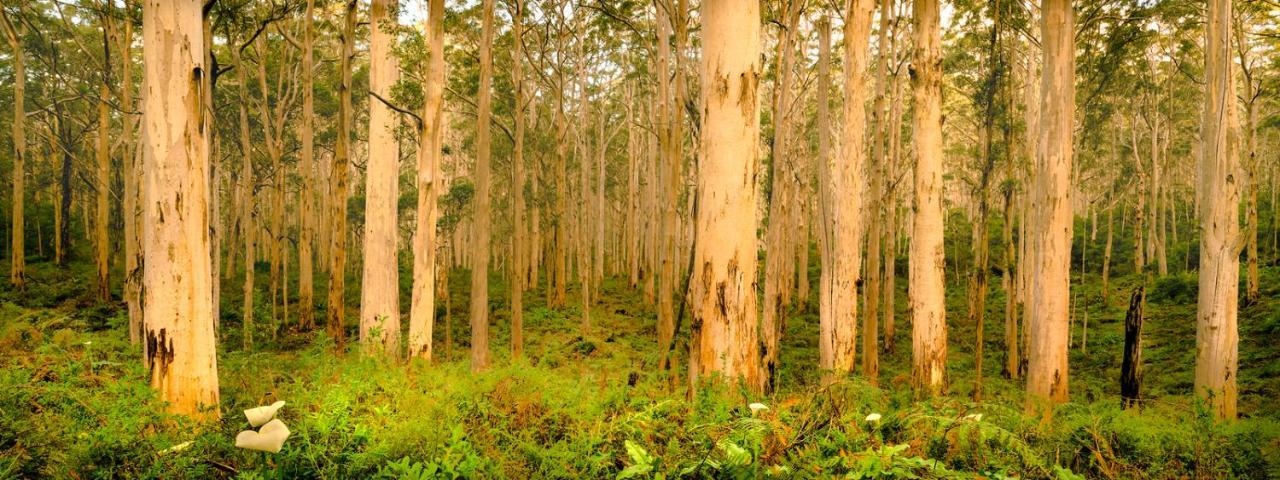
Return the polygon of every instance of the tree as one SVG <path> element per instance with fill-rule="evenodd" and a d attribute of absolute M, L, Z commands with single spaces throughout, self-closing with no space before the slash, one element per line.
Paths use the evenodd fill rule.
<path fill-rule="evenodd" d="M 829 300 L 828 311 L 820 315 L 819 364 L 822 369 L 838 375 L 853 370 L 856 349 L 857 285 L 860 281 L 862 234 L 862 199 L 859 176 L 864 173 L 864 135 L 866 128 L 864 109 L 866 75 L 870 22 L 875 3 L 871 0 L 847 0 L 844 32 L 845 44 L 844 61 L 845 121 L 842 135 L 844 148 L 839 157 L 827 162 L 827 176 L 830 186 L 827 210 L 832 224 L 830 273 L 822 286 Z"/>
<path fill-rule="evenodd" d="M 206 419 L 217 419 L 219 398 L 208 233 L 208 158 L 207 127 L 202 112 L 201 79 L 207 73 L 202 36 L 201 0 L 148 0 L 144 5 L 143 26 L 144 82 L 149 87 L 144 98 L 144 231 L 144 313 L 150 382 L 173 412 Z"/>
<path fill-rule="evenodd" d="M 1028 410 L 1050 416 L 1052 405 L 1066 402 L 1068 398 L 1069 291 L 1072 212 L 1070 193 L 1072 165 L 1075 98 L 1075 48 L 1074 13 L 1070 0 L 1041 0 L 1041 42 L 1043 50 L 1043 67 L 1040 103 L 1039 142 L 1033 177 L 1032 258 L 1026 268 L 1031 268 L 1029 298 L 1026 314 L 1029 339 L 1027 380 Z"/>
<path fill-rule="evenodd" d="M 14 148 L 12 205 L 10 282 L 13 287 L 21 292 L 26 286 L 25 261 L 26 250 L 24 244 L 25 236 L 24 215 L 25 183 L 26 169 L 25 164 L 27 145 L 25 130 L 25 87 L 26 83 L 25 56 L 21 35 L 25 29 L 20 22 L 14 22 L 6 11 L 0 10 L 0 23 L 11 51 L 14 74 L 13 96 L 14 100 L 14 117 L 11 127 Z"/>
<path fill-rule="evenodd" d="M 482 29 L 480 45 L 480 68 L 476 127 L 477 129 L 475 175 L 475 202 L 471 268 L 471 365 L 473 372 L 487 368 L 489 363 L 488 340 L 489 307 L 488 302 L 488 273 L 491 233 L 490 202 L 490 131 L 492 68 L 492 48 L 494 33 L 494 0 L 482 0 Z"/>
<path fill-rule="evenodd" d="M 110 49 L 109 32 L 113 27 L 107 14 L 103 12 L 100 17 L 103 31 L 102 36 L 103 60 L 102 58 L 97 104 L 98 128 L 95 151 L 96 155 L 95 184 L 96 208 L 94 224 L 94 255 L 97 272 L 95 285 L 98 300 L 103 302 L 110 301 L 108 250 L 110 246 L 107 228 L 109 218 L 110 158 L 110 110 L 107 102 L 110 95 Z"/>
<path fill-rule="evenodd" d="M 300 119 L 299 140 L 301 149 L 298 167 L 302 181 L 299 196 L 300 233 L 298 243 L 299 269 L 299 324 L 304 328 L 311 328 L 314 323 L 314 254 L 313 249 L 318 215 L 313 210 L 320 200 L 315 185 L 317 167 L 315 158 L 314 123 L 315 112 L 314 103 L 314 16 L 315 0 L 307 0 L 303 20 L 302 69 L 302 84 L 303 108 Z"/>
<path fill-rule="evenodd" d="M 910 248 L 909 290 L 912 315 L 912 381 L 918 393 L 926 395 L 940 395 L 945 387 L 946 340 L 947 334 L 945 304 L 942 184 L 941 88 L 942 84 L 939 11 L 938 0 L 914 0 L 915 49 L 911 75 L 913 86 L 913 133 L 916 146 L 916 159 L 914 173 L 914 215 Z"/>
<path fill-rule="evenodd" d="M 350 165 L 350 139 L 352 120 L 352 62 L 354 53 L 357 0 L 349 0 L 346 4 L 343 30 L 341 36 L 341 45 L 338 134 L 332 166 L 330 198 L 330 253 L 327 310 L 327 330 L 341 348 L 345 339 L 345 276 L 346 258 L 348 169 Z"/>
<path fill-rule="evenodd" d="M 379 101 L 370 101 L 369 156 L 366 171 L 366 188 L 364 250 L 361 298 L 360 338 L 366 349 L 395 357 L 399 346 L 400 323 L 397 242 L 398 233 L 397 210 L 399 175 L 399 149 L 394 134 L 394 114 L 388 106 Z M 385 98 L 390 98 L 390 91 L 399 76 L 399 65 L 393 53 L 397 10 L 391 0 L 373 0 L 371 8 L 370 75 L 370 93 Z"/>
<path fill-rule="evenodd" d="M 414 270 L 409 327 L 409 356 L 431 361 L 435 310 L 435 292 L 437 269 L 437 197 L 440 190 L 438 183 L 442 150 L 443 97 L 445 76 L 443 17 L 444 13 L 443 0 L 429 0 L 429 65 L 423 93 L 425 100 L 421 122 L 419 126 L 417 161 L 417 224 L 413 243 L 414 257 Z"/>
<path fill-rule="evenodd" d="M 1232 0 L 1210 0 L 1207 10 L 1206 29 L 1204 106 L 1201 127 L 1197 192 L 1201 208 L 1201 229 L 1196 339 L 1195 392 L 1210 404 L 1218 419 L 1234 419 L 1236 415 L 1237 387 L 1239 257 L 1241 234 L 1237 217 L 1241 194 L 1238 181 L 1240 177 L 1239 138 L 1235 85 L 1235 67 L 1231 57 L 1232 21 Z"/>
<path fill-rule="evenodd" d="M 512 245 L 513 265 L 511 271 L 511 346 L 513 358 L 519 358 L 523 351 L 523 292 L 527 278 L 527 247 L 525 189 L 526 181 L 524 169 L 525 117 L 525 82 L 523 70 L 524 55 L 523 46 L 523 20 L 525 12 L 525 0 L 513 0 L 511 9 L 513 50 L 511 60 L 511 81 L 514 86 L 514 130 L 512 168 L 512 191 L 514 207 Z"/>
<path fill-rule="evenodd" d="M 756 189 L 759 123 L 758 85 L 762 71 L 759 48 L 761 27 L 759 3 L 724 0 L 707 0 L 702 4 L 703 38 L 701 109 L 703 121 L 698 178 L 698 206 L 695 219 L 696 236 L 690 296 L 691 318 L 697 349 L 690 353 L 698 358 L 691 361 L 691 378 L 716 374 L 741 381 L 754 390 L 762 390 L 763 383 L 757 351 L 757 306 Z"/>

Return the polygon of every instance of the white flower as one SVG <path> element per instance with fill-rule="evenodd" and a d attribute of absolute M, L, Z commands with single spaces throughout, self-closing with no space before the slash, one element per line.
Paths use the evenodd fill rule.
<path fill-rule="evenodd" d="M 234 445 L 238 448 L 274 453 L 278 453 L 285 441 L 291 433 L 285 424 L 278 419 L 273 419 L 257 431 L 249 430 L 239 432 Z"/>
<path fill-rule="evenodd" d="M 873 423 L 878 422 L 882 418 L 881 414 L 877 413 L 871 413 L 864 419 L 868 423 Z"/>
<path fill-rule="evenodd" d="M 752 403 L 748 405 L 749 408 L 754 415 L 760 411 L 765 411 L 770 410 L 768 406 L 762 403 Z"/>
<path fill-rule="evenodd" d="M 92 345 L 92 341 L 86 341 L 82 343 L 84 346 L 88 346 Z"/>
<path fill-rule="evenodd" d="M 278 410 L 285 405 L 285 401 L 277 401 L 270 405 L 257 407 L 243 411 L 251 426 L 258 427 L 263 425 L 272 419 Z"/>
<path fill-rule="evenodd" d="M 984 414 L 978 413 L 975 414 L 970 414 L 965 416 L 964 419 L 968 420 L 972 420 L 976 422 L 980 422 Z"/>

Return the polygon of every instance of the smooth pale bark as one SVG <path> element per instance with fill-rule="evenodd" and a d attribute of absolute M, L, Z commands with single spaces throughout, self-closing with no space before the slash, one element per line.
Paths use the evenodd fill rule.
<path fill-rule="evenodd" d="M 845 119 L 842 134 L 843 152 L 827 164 L 830 192 L 828 207 L 832 228 L 830 252 L 831 272 L 822 286 L 830 303 L 827 315 L 820 315 L 819 366 L 832 378 L 844 375 L 854 368 L 857 335 L 857 285 L 860 281 L 863 210 L 861 179 L 865 162 L 864 137 L 866 126 L 864 108 L 867 60 L 871 17 L 875 4 L 873 0 L 847 0 L 843 34 L 845 39 L 844 63 Z"/>
<path fill-rule="evenodd" d="M 345 342 L 345 275 L 346 271 L 348 170 L 350 165 L 352 114 L 352 63 L 354 52 L 357 1 L 349 0 L 345 7 L 345 18 L 341 38 L 339 106 L 336 147 L 330 174 L 331 189 L 329 197 L 329 234 L 330 238 L 328 280 L 327 319 L 326 324 L 329 335 L 334 338 L 340 351 Z"/>
<path fill-rule="evenodd" d="M 314 255 L 313 250 L 317 217 L 314 211 L 321 199 L 315 186 L 316 178 L 316 162 L 314 150 L 314 50 L 314 0 L 307 0 L 303 21 L 302 68 L 302 94 L 303 100 L 299 138 L 301 151 L 298 160 L 299 176 L 302 180 L 299 193 L 299 219 L 300 227 L 298 244 L 299 266 L 299 324 L 304 329 L 310 329 L 314 324 Z"/>
<path fill-rule="evenodd" d="M 912 317 L 912 382 L 919 395 L 940 395 L 945 388 L 945 375 L 947 330 L 945 306 L 942 180 L 943 165 L 941 103 L 942 68 L 938 0 L 915 0 L 914 7 L 915 50 L 912 68 L 913 100 L 913 135 L 916 147 L 916 158 L 914 176 L 914 209 L 909 264 L 909 288 Z"/>
<path fill-rule="evenodd" d="M 661 186 L 661 226 L 658 230 L 661 243 L 658 249 L 659 268 L 657 282 L 658 337 L 660 347 L 669 345 L 674 341 L 675 315 L 673 296 L 675 290 L 676 274 L 678 221 L 677 217 L 682 141 L 680 113 L 683 102 L 679 82 L 682 63 L 680 49 L 683 45 L 680 40 L 684 22 L 684 0 L 669 0 L 665 8 L 659 7 L 659 47 L 658 51 L 659 99 L 661 106 L 659 145 L 661 152 L 658 178 Z M 668 369 L 670 358 L 664 354 L 660 361 L 660 368 Z M 673 49 L 667 37 L 672 30 L 676 31 L 676 41 Z M 669 72 L 671 57 L 675 57 L 675 75 Z M 675 82 L 668 80 L 674 76 Z M 662 348 L 665 353 L 670 348 Z"/>
<path fill-rule="evenodd" d="M 1035 219 L 1032 231 L 1033 255 L 1028 267 L 1032 269 L 1030 295 L 1027 310 L 1027 327 L 1029 331 L 1029 363 L 1027 377 L 1027 410 L 1049 416 L 1053 405 L 1066 402 L 1068 397 L 1069 289 L 1072 214 L 1070 178 L 1072 169 L 1075 96 L 1074 82 L 1075 74 L 1074 14 L 1070 0 L 1043 0 L 1041 6 L 1041 39 L 1043 58 L 1039 140 L 1040 147 L 1036 158 L 1032 191 Z"/>
<path fill-rule="evenodd" d="M 253 342 L 255 262 L 256 235 L 253 197 L 255 182 L 252 158 L 252 148 L 249 130 L 247 68 L 237 47 L 232 49 L 239 89 L 238 132 L 242 158 L 241 168 L 239 176 L 239 230 L 244 243 L 244 275 L 242 287 L 242 347 L 246 350 L 252 349 Z"/>
<path fill-rule="evenodd" d="M 864 176 L 867 190 L 866 201 L 866 210 L 869 215 L 866 222 L 866 275 L 864 281 L 864 292 L 862 350 L 862 365 L 863 373 L 872 385 L 879 385 L 879 331 L 880 309 L 882 298 L 882 251 L 884 231 L 884 198 L 888 132 L 885 104 L 888 87 L 888 69 L 890 52 L 888 48 L 891 19 L 892 0 L 881 0 L 877 41 L 877 60 L 874 96 L 872 102 L 870 134 L 871 152 Z"/>
<path fill-rule="evenodd" d="M 1238 309 L 1240 226 L 1237 218 L 1241 194 L 1238 179 L 1242 173 L 1239 156 L 1239 137 L 1235 88 L 1235 66 L 1230 55 L 1232 11 L 1232 0 L 1210 0 L 1207 11 L 1205 62 L 1206 83 L 1200 142 L 1199 174 L 1197 193 L 1201 207 L 1201 230 L 1196 341 L 1195 392 L 1210 404 L 1218 419 L 1233 419 L 1237 417 Z"/>
<path fill-rule="evenodd" d="M 109 219 L 110 161 L 110 110 L 107 102 L 110 95 L 110 51 L 107 32 L 113 28 L 103 15 L 103 56 L 102 69 L 98 91 L 97 111 L 98 121 L 95 154 L 96 161 L 94 190 L 95 194 L 94 241 L 94 254 L 96 269 L 95 286 L 97 298 L 101 303 L 110 301 L 109 266 L 108 259 L 109 241 L 107 226 Z"/>
<path fill-rule="evenodd" d="M 150 383 L 157 390 L 171 412 L 208 420 L 217 419 L 219 398 L 212 297 L 207 208 L 209 189 L 207 128 L 202 113 L 202 78 L 206 73 L 200 0 L 148 0 L 143 6 L 144 98 L 144 224 L 144 310 Z"/>
<path fill-rule="evenodd" d="M 123 201 L 125 266 L 124 275 L 124 295 L 129 318 L 129 335 L 131 343 L 138 343 L 141 339 L 143 322 L 141 296 L 142 255 L 140 245 L 144 233 L 141 229 L 141 212 L 140 208 L 141 184 L 140 180 L 142 161 L 140 142 L 134 135 L 134 114 L 128 113 L 122 121 L 122 138 L 126 139 L 123 160 L 123 169 L 124 197 Z M 123 108 L 128 111 L 135 111 L 132 77 L 133 65 L 131 52 L 133 41 L 133 22 L 125 22 L 121 45 L 122 81 L 120 85 L 120 101 Z"/>
<path fill-rule="evenodd" d="M 898 254 L 899 222 L 899 179 L 902 174 L 902 144 L 901 135 L 903 115 L 902 89 L 904 77 L 899 66 L 892 70 L 892 86 L 888 130 L 889 151 L 887 168 L 888 189 L 886 193 L 884 238 L 884 272 L 882 310 L 885 316 L 882 324 L 883 336 L 883 350 L 890 355 L 896 351 L 896 263 Z M 890 58 L 899 63 L 900 18 L 895 18 L 889 40 Z"/>
<path fill-rule="evenodd" d="M 831 35 L 830 19 L 825 14 L 815 24 L 818 34 L 817 90 L 815 97 L 816 106 L 815 121 L 818 130 L 817 137 L 816 167 L 818 179 L 818 197 L 820 269 L 819 288 L 819 319 L 833 318 L 833 293 L 832 282 L 834 278 L 834 240 L 833 195 L 831 177 L 836 172 L 832 161 L 830 141 L 829 93 L 831 89 L 830 67 Z"/>
<path fill-rule="evenodd" d="M 393 131 L 396 123 L 393 110 L 375 98 L 369 101 L 370 108 L 368 158 L 366 169 L 366 189 L 363 270 L 361 290 L 360 339 L 367 353 L 379 353 L 392 357 L 399 355 L 400 319 L 397 250 L 398 231 L 397 212 L 399 176 L 399 147 Z M 397 9 L 391 0 L 373 0 L 371 7 L 370 74 L 370 94 L 386 99 L 391 98 L 391 89 L 399 76 L 399 62 L 393 51 Z"/>
<path fill-rule="evenodd" d="M 475 226 L 470 247 L 472 251 L 470 308 L 471 326 L 471 367 L 474 372 L 487 368 L 489 363 L 488 340 L 489 315 L 488 294 L 488 268 L 490 256 L 490 131 L 492 68 L 492 48 L 494 33 L 494 0 L 482 0 L 482 29 L 479 55 L 480 59 L 479 87 L 477 105 L 477 147 L 474 177 L 475 181 L 474 214 Z"/>
<path fill-rule="evenodd" d="M 25 30 L 11 20 L 7 13 L 0 13 L 0 25 L 3 29 L 10 48 L 11 62 L 14 72 L 13 99 L 14 108 L 11 129 L 14 149 L 13 166 L 12 216 L 11 231 L 10 284 L 17 290 L 22 291 L 26 285 L 25 262 L 25 238 L 24 213 L 26 158 L 27 145 L 25 131 L 25 86 L 26 82 L 25 63 L 25 54 L 20 36 Z"/>
<path fill-rule="evenodd" d="M 1018 291 L 1016 287 L 1015 272 L 1020 268 L 1017 264 L 1013 240 L 1013 235 L 1015 191 L 1013 175 L 1013 164 L 1011 160 L 1007 165 L 1005 185 L 1002 192 L 1004 218 L 1002 236 L 1005 253 L 1003 263 L 1002 286 L 1006 292 L 1005 313 L 1005 361 L 1001 371 L 1005 378 L 1016 379 L 1020 377 L 1019 367 L 1021 354 L 1019 342 L 1018 303 Z"/>
<path fill-rule="evenodd" d="M 1243 90 L 1241 95 L 1245 109 L 1243 129 L 1244 140 L 1242 156 L 1245 185 L 1244 200 L 1245 204 L 1244 213 L 1245 224 L 1244 231 L 1246 266 L 1246 284 L 1245 301 L 1251 304 L 1260 300 L 1260 280 L 1258 250 L 1258 195 L 1261 179 L 1258 173 L 1258 103 L 1261 87 L 1255 83 L 1255 67 L 1250 60 L 1251 49 L 1248 43 L 1249 27 L 1241 14 L 1236 17 L 1236 41 L 1239 63 L 1241 69 Z M 1272 208 L 1276 208 L 1273 201 Z"/>
<path fill-rule="evenodd" d="M 523 350 L 523 293 L 527 279 L 527 261 L 526 243 L 529 237 L 526 233 L 526 209 L 524 192 L 526 183 L 524 168 L 524 147 L 525 125 L 524 105 L 525 99 L 525 82 L 523 71 L 523 18 L 525 10 L 524 0 L 515 0 L 512 4 L 512 33 L 513 45 L 511 71 L 512 83 L 515 89 L 513 118 L 514 126 L 512 185 L 511 189 L 514 205 L 512 247 L 513 264 L 511 270 L 511 349 L 513 358 L 521 358 Z"/>
<path fill-rule="evenodd" d="M 274 340 L 282 323 L 279 311 L 284 299 L 281 295 L 286 277 L 283 273 L 284 244 L 286 236 L 283 230 L 284 190 L 285 175 L 283 175 L 282 160 L 284 152 L 284 135 L 286 131 L 284 124 L 287 100 L 283 96 L 281 86 L 285 76 L 277 77 L 276 106 L 271 106 L 266 65 L 268 48 L 265 35 L 259 35 L 255 42 L 255 47 L 258 57 L 257 67 L 259 90 L 261 97 L 259 113 L 261 118 L 259 127 L 262 131 L 263 141 L 272 172 L 281 172 L 272 176 L 268 197 L 267 228 L 264 236 L 266 252 L 269 263 L 269 280 L 271 311 L 271 333 Z"/>
<path fill-rule="evenodd" d="M 432 342 L 435 318 L 435 302 L 438 246 L 436 225 L 438 216 L 437 208 L 442 150 L 443 95 L 445 76 L 443 17 L 444 13 L 444 0 L 429 0 L 429 65 L 423 93 L 425 100 L 422 115 L 423 124 L 419 126 L 419 143 L 417 155 L 417 217 L 413 248 L 414 256 L 414 272 L 410 313 L 408 346 L 410 358 L 432 359 Z"/>
<path fill-rule="evenodd" d="M 788 195 L 796 187 L 788 150 L 789 145 L 791 96 L 795 50 L 792 46 L 796 38 L 802 4 L 796 0 L 783 2 L 781 9 L 782 20 L 776 44 L 776 79 L 773 91 L 773 125 L 774 131 L 771 154 L 772 186 L 769 201 L 769 220 L 766 235 L 766 253 L 764 299 L 760 336 L 760 353 L 766 392 L 775 389 L 779 364 L 779 351 L 786 312 L 786 302 L 783 297 L 789 290 L 788 285 L 790 278 L 788 271 L 795 258 L 789 249 L 792 237 L 797 234 L 791 227 L 789 220 L 796 213 L 792 211 L 798 207 Z"/>
<path fill-rule="evenodd" d="M 696 367 L 698 376 L 717 375 L 728 381 L 739 381 L 757 392 L 764 388 L 757 350 L 757 272 L 756 219 L 759 136 L 759 81 L 762 71 L 759 48 L 761 27 L 758 3 L 723 0 L 705 0 L 701 7 L 703 38 L 701 105 L 703 122 L 698 177 L 698 207 L 695 221 L 698 239 L 695 245 L 690 302 L 692 324 L 697 335 Z"/>

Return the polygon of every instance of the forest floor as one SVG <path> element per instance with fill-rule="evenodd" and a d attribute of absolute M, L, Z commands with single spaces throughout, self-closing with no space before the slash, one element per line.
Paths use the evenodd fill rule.
<path fill-rule="evenodd" d="M 255 351 L 240 350 L 238 299 L 224 288 L 219 365 L 222 420 L 208 427 L 165 414 L 148 385 L 137 347 L 128 344 L 123 307 L 92 302 L 89 265 L 60 269 L 37 262 L 27 292 L 0 290 L 0 478 L 761 478 L 806 478 L 1280 478 L 1280 319 L 1280 267 L 1264 270 L 1264 301 L 1241 309 L 1240 378 L 1242 420 L 1214 423 L 1191 395 L 1195 347 L 1195 276 L 1182 273 L 1157 280 L 1150 289 L 1144 342 L 1145 400 L 1140 411 L 1119 410 L 1118 382 L 1123 344 L 1122 321 L 1137 277 L 1115 278 L 1109 302 L 1102 302 L 1097 276 L 1074 286 L 1070 402 L 1049 423 L 1022 415 L 1022 382 L 1002 378 L 1004 293 L 993 287 L 986 322 L 983 402 L 973 402 L 975 329 L 965 317 L 964 285 L 949 284 L 949 397 L 917 402 L 909 389 L 910 327 L 905 314 L 906 292 L 898 292 L 898 350 L 882 355 L 881 388 L 871 386 L 860 376 L 822 388 L 817 369 L 817 316 L 813 308 L 795 308 L 786 325 L 778 393 L 760 397 L 732 388 L 703 388 L 687 399 L 682 368 L 672 376 L 659 370 L 653 311 L 624 280 L 608 280 L 591 312 L 592 328 L 583 334 L 576 291 L 565 309 L 546 309 L 540 290 L 527 294 L 525 357 L 510 360 L 507 295 L 497 275 L 492 294 L 493 369 L 474 375 L 467 364 L 466 272 L 451 276 L 453 347 L 443 344 L 445 319 L 437 320 L 436 362 L 392 363 L 351 352 L 338 354 L 328 336 L 284 326 L 275 337 L 263 321 Z M 278 415 L 293 432 L 278 455 L 257 454 L 233 448 L 235 433 L 248 427 L 241 410 L 277 400 L 288 402 Z M 257 318 L 271 318 L 264 293 Z"/>

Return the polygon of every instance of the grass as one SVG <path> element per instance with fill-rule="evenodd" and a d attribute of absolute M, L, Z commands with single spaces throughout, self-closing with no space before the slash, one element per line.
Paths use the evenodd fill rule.
<path fill-rule="evenodd" d="M 822 388 L 816 366 L 817 315 L 810 309 L 795 309 L 787 323 L 778 393 L 761 397 L 733 387 L 706 385 L 689 399 L 683 385 L 658 370 L 653 310 L 623 280 L 609 279 L 591 312 L 592 330 L 582 333 L 577 295 L 562 309 L 546 309 L 539 290 L 526 294 L 526 355 L 510 359 L 506 285 L 495 275 L 491 294 L 493 369 L 472 374 L 467 363 L 466 271 L 451 276 L 454 346 L 444 346 L 438 329 L 435 362 L 395 363 L 334 351 L 333 342 L 319 332 L 261 331 L 256 351 L 241 351 L 237 288 L 224 288 L 219 366 L 222 420 L 206 426 L 168 415 L 149 388 L 136 346 L 128 344 L 122 308 L 89 301 L 89 265 L 74 264 L 67 270 L 35 262 L 28 292 L 0 291 L 0 478 L 763 478 L 1011 478 L 1280 478 L 1280 350 L 1270 343 L 1280 331 L 1280 269 L 1266 269 L 1264 301 L 1242 309 L 1240 359 L 1241 420 L 1216 424 L 1190 394 L 1194 359 L 1194 276 L 1180 273 L 1157 281 L 1148 300 L 1143 410 L 1119 411 L 1118 384 L 1124 308 L 1137 276 L 1115 278 L 1109 303 L 1103 303 L 1096 273 L 1073 287 L 1072 399 L 1048 424 L 1021 414 L 1022 384 L 1001 377 L 1004 293 L 995 287 L 988 303 L 984 402 L 968 401 L 974 382 L 974 328 L 964 317 L 964 286 L 949 285 L 949 397 L 917 402 L 909 390 L 910 328 L 905 315 L 906 292 L 898 292 L 899 350 L 882 355 L 881 389 L 857 376 Z M 255 454 L 233 448 L 235 433 L 248 427 L 240 411 L 278 399 L 288 402 L 279 415 L 294 433 L 278 455 Z M 1089 319 L 1087 348 L 1082 341 L 1086 311 Z M 756 401 L 769 407 L 755 413 L 747 405 Z M 269 305 L 256 318 L 269 319 Z"/>

